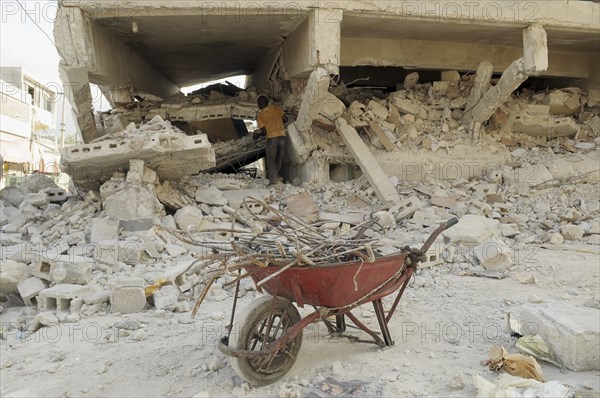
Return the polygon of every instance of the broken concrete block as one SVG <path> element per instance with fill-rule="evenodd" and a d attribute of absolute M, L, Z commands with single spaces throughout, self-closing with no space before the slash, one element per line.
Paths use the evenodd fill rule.
<path fill-rule="evenodd" d="M 50 201 L 48 195 L 45 193 L 37 192 L 39 193 L 30 193 L 26 195 L 23 201 L 31 205 L 32 206 L 39 207 L 47 205 Z"/>
<path fill-rule="evenodd" d="M 153 218 L 155 213 L 159 213 L 162 209 L 162 206 L 153 193 L 143 186 L 129 186 L 107 197 L 104 201 L 104 208 L 108 217 L 118 220 L 132 220 L 144 218 Z"/>
<path fill-rule="evenodd" d="M 582 239 L 584 234 L 584 230 L 581 226 L 569 224 L 561 227 L 561 233 L 565 240 L 577 240 Z"/>
<path fill-rule="evenodd" d="M 91 225 L 90 242 L 97 242 L 109 240 L 118 240 L 119 225 L 118 221 L 110 218 L 92 218 L 91 221 Z"/>
<path fill-rule="evenodd" d="M 441 74 L 441 80 L 444 81 L 452 82 L 456 82 L 460 81 L 461 77 L 458 71 L 454 70 L 450 71 L 442 71 Z"/>
<path fill-rule="evenodd" d="M 160 182 L 155 171 L 145 166 L 144 171 L 142 177 L 142 183 L 147 184 L 156 184 L 156 186 Z"/>
<path fill-rule="evenodd" d="M 317 109 L 318 115 L 323 117 L 329 121 L 334 121 L 339 117 L 341 117 L 346 109 L 346 107 L 343 102 L 330 92 L 326 92 L 321 101 L 319 101 Z"/>
<path fill-rule="evenodd" d="M 229 206 L 235 209 L 243 202 L 244 198 L 249 197 L 264 201 L 271 196 L 271 191 L 268 189 L 242 189 L 238 190 L 223 191 L 223 196 L 228 200 Z"/>
<path fill-rule="evenodd" d="M 460 218 L 458 223 L 451 228 L 443 232 L 444 236 L 454 243 L 481 243 L 488 239 L 502 236 L 498 227 L 499 223 L 497 220 L 492 219 L 481 216 L 468 214 Z"/>
<path fill-rule="evenodd" d="M 126 179 L 128 183 L 136 185 L 142 184 L 144 171 L 144 161 L 140 159 L 129 159 L 129 168 Z"/>
<path fill-rule="evenodd" d="M 521 133 L 533 136 L 540 137 L 556 138 L 557 137 L 573 137 L 579 130 L 579 126 L 575 120 L 569 117 L 564 117 L 560 118 L 549 115 L 534 115 L 522 112 L 517 115 L 511 128 L 515 132 Z"/>
<path fill-rule="evenodd" d="M 552 233 L 548 235 L 549 242 L 554 245 L 560 245 L 564 243 L 564 238 L 561 234 L 557 233 Z"/>
<path fill-rule="evenodd" d="M 154 226 L 154 218 L 138 218 L 140 219 L 124 220 L 119 220 L 118 224 L 118 228 L 123 231 L 128 232 L 147 231 Z"/>
<path fill-rule="evenodd" d="M 360 117 L 365 112 L 366 108 L 366 106 L 358 101 L 354 100 L 350 105 L 348 109 L 348 111 L 352 116 L 356 117 Z"/>
<path fill-rule="evenodd" d="M 380 120 L 384 120 L 388 118 L 389 111 L 386 107 L 373 100 L 369 101 L 369 102 L 367 106 L 367 110 L 371 111 L 375 117 L 376 118 Z"/>
<path fill-rule="evenodd" d="M 38 308 L 43 311 L 70 311 L 71 301 L 76 298 L 80 298 L 93 292 L 93 289 L 87 286 L 83 286 L 75 284 L 59 284 L 40 292 L 38 296 Z"/>
<path fill-rule="evenodd" d="M 14 206 L 18 207 L 23 200 L 25 196 L 24 189 L 15 187 L 6 187 L 0 191 L 0 198 L 7 201 Z"/>
<path fill-rule="evenodd" d="M 474 248 L 474 253 L 480 265 L 481 265 L 487 270 L 504 271 L 511 267 L 513 263 L 513 257 L 512 250 L 502 241 L 494 239 L 483 242 Z"/>
<path fill-rule="evenodd" d="M 92 265 L 89 263 L 72 263 L 60 261 L 51 263 L 50 276 L 54 282 L 59 283 L 78 284 L 83 285 L 88 283 L 91 278 Z"/>
<path fill-rule="evenodd" d="M 199 188 L 196 192 L 195 198 L 196 202 L 201 203 L 205 203 L 209 205 L 218 206 L 223 206 L 228 204 L 228 200 L 223 196 L 223 192 L 217 188 L 211 186 L 207 188 Z"/>
<path fill-rule="evenodd" d="M 190 227 L 195 227 L 199 226 L 203 218 L 203 215 L 201 210 L 194 206 L 187 206 L 178 210 L 175 214 L 174 218 L 177 225 L 181 230 L 188 231 Z"/>
<path fill-rule="evenodd" d="M 414 214 L 417 210 L 421 209 L 423 205 L 421 201 L 415 195 L 390 208 L 389 212 L 394 215 L 396 222 L 400 221 Z"/>
<path fill-rule="evenodd" d="M 407 100 L 396 96 L 392 98 L 392 103 L 400 112 L 404 113 L 408 113 L 414 115 L 419 115 L 421 111 L 420 106 L 415 104 L 409 100 Z"/>
<path fill-rule="evenodd" d="M 540 305 L 524 305 L 521 310 L 521 330 L 527 333 L 536 334 L 544 339 L 552 353 L 569 369 L 575 371 L 600 370 L 600 352 L 598 348 L 600 344 L 600 313 L 597 309 L 578 306 L 565 302 L 554 302 Z"/>
<path fill-rule="evenodd" d="M 176 305 L 180 294 L 179 290 L 175 286 L 171 285 L 167 285 L 162 287 L 153 295 L 153 299 L 154 305 L 156 309 L 167 309 L 172 307 Z"/>
<path fill-rule="evenodd" d="M 395 228 L 396 226 L 396 221 L 393 214 L 387 211 L 380 211 L 373 213 L 372 217 L 383 228 Z"/>
<path fill-rule="evenodd" d="M 304 192 L 299 194 L 293 195 L 285 199 L 285 202 L 288 208 L 288 211 L 297 217 L 308 222 L 315 222 L 319 217 L 319 208 L 316 203 L 312 196 L 308 192 Z"/>
<path fill-rule="evenodd" d="M 538 75 L 540 73 L 548 69 L 548 56 L 547 33 L 541 25 L 537 24 L 534 24 L 523 30 L 523 47 L 524 51 L 523 60 L 523 67 L 526 74 Z"/>
<path fill-rule="evenodd" d="M 134 313 L 142 311 L 146 305 L 146 299 L 144 289 L 140 287 L 121 287 L 113 290 L 110 297 L 110 301 L 112 309 L 112 312 L 126 314 Z"/>
<path fill-rule="evenodd" d="M 0 264 L 0 293 L 8 295 L 9 294 L 18 294 L 18 284 L 31 276 L 31 270 L 26 264 L 10 260 L 3 260 Z"/>
<path fill-rule="evenodd" d="M 146 305 L 146 298 L 144 288 L 144 281 L 140 278 L 121 278 L 112 281 L 113 288 L 111 293 L 110 300 L 112 311 L 124 314 L 134 313 L 142 311 Z"/>
<path fill-rule="evenodd" d="M 581 99 L 579 89 L 566 89 L 562 90 L 558 90 L 547 93 L 542 100 L 542 104 L 549 106 L 550 113 L 554 115 L 571 116 L 581 111 Z"/>
<path fill-rule="evenodd" d="M 182 255 L 186 253 L 187 253 L 187 249 L 178 245 L 172 244 L 166 244 L 165 249 L 170 256 L 175 257 Z"/>
<path fill-rule="evenodd" d="M 336 127 L 346 146 L 350 151 L 371 184 L 379 199 L 385 204 L 396 204 L 400 202 L 400 198 L 395 188 L 390 182 L 388 177 L 383 171 L 376 159 L 362 140 L 353 127 L 349 126 L 347 122 L 342 118 L 336 119 Z"/>
<path fill-rule="evenodd" d="M 31 331 L 35 331 L 39 330 L 42 326 L 50 326 L 57 325 L 59 322 L 58 316 L 49 311 L 47 312 L 43 312 L 36 315 L 33 320 L 31 327 Z"/>
<path fill-rule="evenodd" d="M 145 247 L 142 242 L 130 241 L 103 241 L 98 243 L 94 246 L 93 255 L 94 259 L 105 264 L 113 265 L 119 262 L 123 262 L 132 265 L 139 263 L 142 251 L 144 251 Z"/>
<path fill-rule="evenodd" d="M 47 281 L 52 281 L 50 274 L 52 263 L 50 260 L 43 258 L 39 258 L 35 263 L 35 267 L 32 272 L 32 275 Z"/>
<path fill-rule="evenodd" d="M 173 216 L 171 215 L 167 215 L 161 219 L 161 225 L 166 228 L 173 229 L 177 229 L 177 225 Z"/>
<path fill-rule="evenodd" d="M 444 246 L 439 244 L 434 244 L 436 245 L 431 246 L 429 250 L 424 254 L 425 258 L 425 261 L 421 261 L 418 266 L 419 269 L 422 269 L 432 267 L 441 264 L 443 261 L 442 255 L 444 251 Z"/>
<path fill-rule="evenodd" d="M 46 194 L 49 202 L 52 203 L 61 202 L 67 199 L 67 193 L 64 189 L 60 188 L 47 188 L 40 191 L 40 193 L 42 193 Z"/>
<path fill-rule="evenodd" d="M 419 81 L 419 76 L 418 72 L 412 72 L 405 77 L 403 85 L 406 88 L 413 87 L 417 85 Z"/>
<path fill-rule="evenodd" d="M 390 139 L 391 134 L 389 135 L 384 131 L 379 123 L 375 121 L 370 121 L 369 125 L 371 129 L 375 134 L 379 140 L 379 141 L 384 147 L 388 151 L 392 151 L 397 148 L 394 143 L 391 138 Z"/>
<path fill-rule="evenodd" d="M 35 277 L 31 277 L 18 283 L 17 286 L 19 292 L 26 306 L 35 307 L 37 308 L 37 301 L 35 297 L 43 290 L 47 288 L 46 282 L 39 278 Z"/>
<path fill-rule="evenodd" d="M 101 290 L 89 294 L 82 297 L 84 304 L 88 305 L 99 304 L 104 303 L 109 301 L 110 297 L 110 292 L 109 292 L 105 290 Z"/>
<path fill-rule="evenodd" d="M 364 215 L 361 213 L 350 213 L 344 214 L 324 212 L 322 210 L 319 214 L 319 221 L 331 222 L 344 223 L 352 225 L 356 225 L 361 224 L 364 220 Z"/>

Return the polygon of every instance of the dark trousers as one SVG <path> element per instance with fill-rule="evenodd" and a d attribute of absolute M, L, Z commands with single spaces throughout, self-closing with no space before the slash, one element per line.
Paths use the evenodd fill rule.
<path fill-rule="evenodd" d="M 279 136 L 281 137 L 268 138 L 266 145 L 267 172 L 270 183 L 275 183 L 281 169 L 286 149 L 286 136 Z"/>

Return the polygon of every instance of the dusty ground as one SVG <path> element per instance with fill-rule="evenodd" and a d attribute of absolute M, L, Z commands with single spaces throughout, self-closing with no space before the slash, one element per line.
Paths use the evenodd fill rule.
<path fill-rule="evenodd" d="M 43 328 L 28 336 L 11 329 L 10 325 L 22 316 L 23 308 L 8 308 L 0 316 L 5 338 L 0 345 L 0 395 L 8 397 L 191 396 L 308 396 L 330 377 L 339 382 L 358 381 L 363 385 L 353 396 L 474 396 L 476 392 L 471 382 L 471 375 L 479 374 L 491 380 L 495 375 L 481 364 L 491 345 L 503 345 L 514 352 L 514 340 L 506 332 L 506 312 L 518 314 L 520 307 L 533 293 L 548 302 L 566 300 L 579 305 L 597 296 L 600 288 L 599 246 L 579 245 L 567 250 L 548 250 L 532 246 L 521 255 L 509 278 L 500 280 L 460 275 L 460 265 L 443 265 L 424 271 L 415 278 L 390 326 L 396 345 L 383 351 L 373 344 L 351 342 L 347 337 L 330 337 L 322 323 L 306 330 L 300 355 L 293 369 L 284 379 L 267 387 L 251 388 L 235 375 L 227 359 L 218 351 L 216 344 L 228 322 L 230 299 L 205 301 L 200 315 L 192 320 L 189 312 L 176 314 L 153 310 L 127 316 L 102 315 L 89 317 L 78 322 Z M 542 364 L 546 378 L 585 389 L 600 390 L 600 371 L 573 372 Z M 354 311 L 370 326 L 376 327 L 377 321 L 369 306 Z M 518 271 L 534 274 L 539 281 L 535 284 L 523 285 L 514 279 Z M 252 289 L 241 300 L 241 306 L 246 304 L 258 294 Z M 349 334 L 366 339 L 368 335 L 349 328 Z M 386 304 L 389 309 L 392 300 L 388 297 Z"/>

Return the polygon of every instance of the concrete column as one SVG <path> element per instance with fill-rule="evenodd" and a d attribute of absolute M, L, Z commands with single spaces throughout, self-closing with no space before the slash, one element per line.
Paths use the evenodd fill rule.
<path fill-rule="evenodd" d="M 138 54 L 121 42 L 119 38 L 96 22 L 86 17 L 80 8 L 74 7 L 59 6 L 54 27 L 55 42 L 61 56 L 60 73 L 73 109 L 84 141 L 88 142 L 99 136 L 93 117 L 92 99 L 89 83 L 99 84 L 104 92 L 108 88 L 128 88 L 147 92 L 165 98 L 177 93 L 179 89 L 175 84 L 161 74 Z M 126 99 L 121 92 L 117 92 L 115 102 Z"/>
<path fill-rule="evenodd" d="M 323 67 L 331 74 L 339 74 L 341 39 L 341 29 L 342 11 L 335 12 L 322 10 L 317 8 L 310 11 L 307 17 L 288 37 L 286 41 L 282 46 L 282 55 L 286 71 L 289 77 L 306 77 L 310 72 L 319 67 Z"/>

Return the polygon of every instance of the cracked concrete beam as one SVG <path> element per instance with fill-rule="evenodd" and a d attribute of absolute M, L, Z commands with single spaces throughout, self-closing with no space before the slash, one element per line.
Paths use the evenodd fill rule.
<path fill-rule="evenodd" d="M 510 96 L 528 77 L 537 75 L 544 71 L 548 68 L 548 57 L 547 36 L 545 31 L 542 26 L 535 24 L 523 30 L 523 38 L 524 56 L 514 61 L 503 73 L 500 79 L 496 85 L 488 89 L 476 105 L 466 111 L 463 120 L 464 124 L 470 128 L 479 123 L 483 123 L 489 119 L 500 105 L 507 101 Z M 488 70 L 483 68 L 480 82 L 483 83 L 487 76 Z"/>
<path fill-rule="evenodd" d="M 346 120 L 340 117 L 336 121 L 336 128 L 346 146 L 353 156 L 362 171 L 370 183 L 378 197 L 384 204 L 396 204 L 401 201 L 400 197 L 394 186 L 379 164 L 377 160 L 355 130 L 355 128 L 349 125 Z"/>

